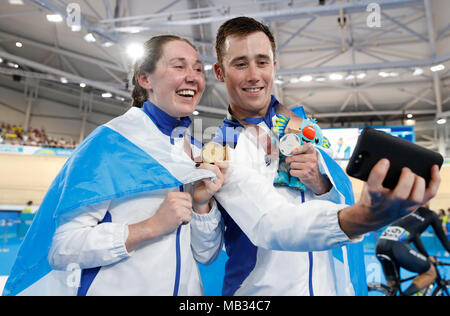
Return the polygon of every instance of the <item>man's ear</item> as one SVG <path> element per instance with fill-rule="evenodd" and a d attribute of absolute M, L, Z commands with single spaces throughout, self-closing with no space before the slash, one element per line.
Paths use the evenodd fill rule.
<path fill-rule="evenodd" d="M 224 82 L 224 79 L 223 72 L 220 66 L 216 63 L 215 65 L 214 63 L 214 71 L 216 75 L 216 77 L 220 82 Z"/>
<path fill-rule="evenodd" d="M 139 84 L 143 89 L 147 90 L 151 90 L 152 88 L 152 86 L 148 77 L 149 76 L 145 74 L 141 74 L 137 76 L 137 80 Z"/>

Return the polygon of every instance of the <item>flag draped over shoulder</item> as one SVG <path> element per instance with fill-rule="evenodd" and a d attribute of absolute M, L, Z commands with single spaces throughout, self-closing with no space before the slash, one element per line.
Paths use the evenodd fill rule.
<path fill-rule="evenodd" d="M 353 286 L 354 294 L 358 296 L 368 296 L 364 258 L 364 254 L 362 242 L 354 244 L 351 244 L 344 247 L 332 250 L 335 263 L 335 269 L 336 277 L 344 276 L 347 272 L 345 271 L 337 271 L 342 269 L 346 270 L 345 265 L 348 265 L 349 273 L 349 277 Z M 330 173 L 337 190 L 345 197 L 345 204 L 352 205 L 355 203 L 353 189 L 351 181 L 339 165 L 323 150 L 317 147 L 320 151 Z M 297 115 L 303 118 L 307 118 L 306 114 L 303 107 L 298 107 L 291 110 Z M 338 283 L 338 295 L 348 295 L 351 290 L 349 289 L 340 289 Z"/>
<path fill-rule="evenodd" d="M 3 295 L 17 295 L 48 274 L 52 269 L 47 260 L 53 237 L 61 216 L 68 213 L 72 217 L 79 215 L 77 211 L 82 207 L 138 193 L 174 187 L 206 178 L 216 176 L 211 172 L 195 168 L 192 160 L 182 152 L 176 152 L 166 136 L 162 134 L 147 115 L 139 108 L 131 108 L 127 113 L 98 128 L 88 136 L 84 142 L 80 144 L 67 161 L 51 185 L 22 244 L 4 289 Z"/>
<path fill-rule="evenodd" d="M 354 294 L 358 296 L 368 296 L 365 267 L 363 245 L 361 241 L 359 243 L 347 245 L 341 248 L 333 249 L 333 255 L 335 262 L 335 272 L 338 276 L 340 268 L 346 264 L 348 265 L 349 273 L 349 277 L 353 286 Z M 354 197 L 352 185 L 349 178 L 338 164 L 322 150 L 319 148 L 329 171 L 332 176 L 334 185 L 339 192 L 344 195 L 346 205 L 354 205 Z M 348 295 L 348 289 L 339 289 L 338 285 L 338 295 Z"/>

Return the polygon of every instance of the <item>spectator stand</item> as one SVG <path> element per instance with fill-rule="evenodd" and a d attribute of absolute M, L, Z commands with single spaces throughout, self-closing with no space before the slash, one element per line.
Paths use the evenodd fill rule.
<path fill-rule="evenodd" d="M 0 144 L 6 144 L 24 146 L 30 146 L 43 147 L 56 148 L 73 149 L 76 147 L 76 143 L 71 139 L 66 139 L 62 137 L 58 139 L 47 135 L 44 129 L 29 128 L 26 132 L 21 125 L 14 125 L 2 122 L 0 125 Z"/>

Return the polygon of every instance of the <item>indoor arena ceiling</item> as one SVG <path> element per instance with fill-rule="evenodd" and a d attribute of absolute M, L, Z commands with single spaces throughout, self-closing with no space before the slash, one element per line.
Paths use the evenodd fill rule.
<path fill-rule="evenodd" d="M 215 79 L 212 68 L 215 62 L 214 39 L 218 27 L 229 18 L 242 15 L 250 16 L 263 21 L 270 26 L 276 38 L 278 49 L 277 56 L 278 64 L 275 93 L 284 104 L 291 106 L 302 104 L 322 125 L 345 126 L 350 122 L 379 122 L 387 124 L 404 119 L 410 113 L 419 122 L 428 122 L 427 128 L 417 129 L 417 139 L 430 147 L 436 132 L 435 123 L 438 118 L 450 116 L 450 0 L 381 0 L 377 1 L 345 0 L 172 0 L 162 1 L 135 0 L 2 0 L 0 6 L 0 85 L 13 89 L 38 90 L 38 97 L 53 99 L 52 88 L 66 95 L 64 102 L 76 105 L 90 101 L 90 110 L 108 114 L 112 117 L 121 114 L 129 105 L 128 78 L 131 60 L 126 51 L 130 44 L 141 43 L 155 35 L 171 33 L 188 38 L 198 47 L 207 79 L 207 88 L 198 108 L 200 115 L 222 118 L 227 106 L 225 87 Z"/>

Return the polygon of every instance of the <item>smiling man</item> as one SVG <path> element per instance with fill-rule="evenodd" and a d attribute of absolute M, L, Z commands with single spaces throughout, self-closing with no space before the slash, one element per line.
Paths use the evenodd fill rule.
<path fill-rule="evenodd" d="M 388 160 L 381 160 L 372 171 L 359 201 L 355 205 L 350 181 L 340 167 L 321 149 L 310 144 L 304 145 L 285 161 L 291 168 L 291 176 L 297 177 L 307 188 L 303 191 L 293 190 L 288 187 L 274 187 L 273 183 L 278 167 L 278 151 L 272 146 L 274 135 L 271 131 L 277 113 L 295 115 L 277 101 L 272 92 L 277 62 L 275 56 L 276 47 L 274 38 L 267 26 L 251 18 L 239 17 L 225 22 L 219 29 L 216 39 L 216 50 L 218 61 L 214 68 L 217 79 L 225 84 L 229 101 L 228 113 L 214 140 L 230 146 L 230 161 L 224 186 L 215 195 L 225 223 L 225 246 L 229 258 L 226 264 L 223 295 L 363 295 L 367 293 L 364 264 L 361 244 L 356 244 L 364 233 L 377 229 L 412 211 L 436 194 L 440 179 L 436 165 L 432 171 L 433 179 L 426 190 L 424 181 L 405 168 L 396 190 L 383 189 L 382 183 L 389 167 Z"/>

